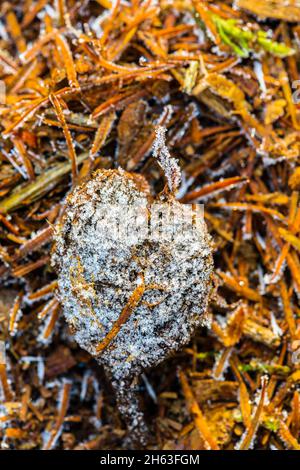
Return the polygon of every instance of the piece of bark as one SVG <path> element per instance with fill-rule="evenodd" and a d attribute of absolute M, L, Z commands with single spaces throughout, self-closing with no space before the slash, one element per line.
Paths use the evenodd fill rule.
<path fill-rule="evenodd" d="M 224 100 L 216 95 L 207 88 L 199 93 L 195 92 L 195 96 L 206 106 L 212 111 L 216 113 L 217 115 L 226 119 L 232 119 L 232 106 Z"/>
<path fill-rule="evenodd" d="M 200 404 L 205 403 L 209 400 L 213 402 L 218 400 L 227 401 L 236 401 L 238 392 L 238 383 L 231 381 L 222 381 L 211 379 L 203 379 L 205 380 L 194 381 L 193 389 L 197 400 Z"/>
<path fill-rule="evenodd" d="M 46 363 L 46 369 L 45 374 L 47 378 L 52 378 L 66 372 L 70 369 L 75 365 L 76 365 L 76 361 L 70 351 L 67 347 L 60 346 L 47 358 Z"/>
<path fill-rule="evenodd" d="M 280 343 L 280 338 L 274 334 L 272 330 L 263 326 L 248 317 L 243 324 L 243 333 L 248 337 L 257 342 L 262 343 L 271 348 L 277 348 Z"/>

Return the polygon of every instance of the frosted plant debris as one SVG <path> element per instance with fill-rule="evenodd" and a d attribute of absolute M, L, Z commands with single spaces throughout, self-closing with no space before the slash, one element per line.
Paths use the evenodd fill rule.
<path fill-rule="evenodd" d="M 130 430 L 143 433 L 142 414 L 132 390 L 132 403 L 123 403 L 128 392 L 128 380 L 140 375 L 143 370 L 158 364 L 174 351 L 187 342 L 205 315 L 210 295 L 212 269 L 211 242 L 203 218 L 193 221 L 191 214 L 171 195 L 161 204 L 153 204 L 147 183 L 141 176 L 127 173 L 120 169 L 96 172 L 92 178 L 68 196 L 64 218 L 56 230 L 53 263 L 58 271 L 59 298 L 67 321 L 72 328 L 76 341 L 102 364 L 116 385 L 121 410 L 131 421 Z M 134 219 L 130 212 L 132 208 L 147 215 L 152 230 L 142 233 L 142 239 L 122 231 L 122 237 L 113 225 L 118 217 L 117 226 L 137 223 L 139 229 L 139 217 Z M 171 171 L 178 170 L 171 160 Z"/>

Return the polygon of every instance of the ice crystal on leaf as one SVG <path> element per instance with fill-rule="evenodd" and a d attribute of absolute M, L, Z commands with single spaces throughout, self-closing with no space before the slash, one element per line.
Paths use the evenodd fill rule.
<path fill-rule="evenodd" d="M 62 224 L 56 231 L 56 247 L 52 260 L 59 270 L 59 282 L 60 298 L 67 320 L 74 330 L 75 338 L 82 347 L 87 350 L 106 366 L 112 376 L 118 379 L 141 372 L 145 368 L 159 363 L 169 353 L 188 341 L 194 329 L 202 320 L 208 303 L 212 269 L 211 244 L 204 220 L 200 217 L 195 226 L 189 225 L 184 207 L 172 197 L 164 205 L 152 200 L 147 183 L 142 177 L 119 170 L 103 170 L 95 174 L 92 180 L 75 190 L 68 198 L 66 213 Z M 146 214 L 149 219 L 145 228 L 150 227 L 150 233 L 146 229 L 139 238 L 139 230 L 126 232 L 137 219 L 144 220 Z M 170 223 L 160 228 L 161 216 L 167 218 L 169 213 Z M 134 213 L 142 215 L 135 219 L 130 216 L 132 208 Z M 107 337 L 115 328 L 115 333 L 108 342 Z M 179 169 L 172 162 L 170 170 Z M 105 341 L 106 347 L 99 347 Z M 114 225 L 119 216 L 119 224 Z M 123 314 L 125 320 L 119 321 Z"/>
<path fill-rule="evenodd" d="M 71 327 L 77 342 L 103 364 L 117 391 L 120 410 L 131 422 L 130 429 L 138 429 L 139 439 L 145 430 L 135 390 L 128 391 L 128 381 L 141 374 L 145 369 L 158 364 L 179 347 L 188 342 L 196 327 L 200 326 L 205 316 L 211 290 L 212 260 L 211 240 L 202 216 L 188 218 L 190 206 L 181 205 L 170 193 L 157 200 L 151 197 L 148 184 L 143 177 L 120 170 L 102 170 L 95 173 L 92 179 L 73 191 L 69 197 L 63 221 L 56 229 L 53 262 L 58 271 L 60 299 L 66 319 Z M 164 143 L 164 131 L 159 130 L 156 148 L 169 179 L 170 188 L 177 187 L 179 166 L 169 156 Z"/>

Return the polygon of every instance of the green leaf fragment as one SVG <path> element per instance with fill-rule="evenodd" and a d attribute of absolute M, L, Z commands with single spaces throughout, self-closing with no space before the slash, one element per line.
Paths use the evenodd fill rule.
<path fill-rule="evenodd" d="M 256 46 L 271 54 L 283 58 L 292 55 L 296 51 L 283 43 L 279 43 L 270 39 L 265 31 L 259 30 L 258 32 L 254 32 L 242 27 L 237 24 L 237 20 L 233 19 L 224 19 L 214 13 L 211 16 L 217 28 L 219 34 L 222 41 L 232 49 L 236 55 L 243 58 L 247 58 L 250 52 L 256 51 Z"/>
<path fill-rule="evenodd" d="M 267 38 L 266 33 L 259 31 L 257 37 L 257 43 L 266 51 L 276 56 L 283 58 L 292 55 L 295 51 L 291 48 L 287 46 L 283 43 L 279 43 L 271 40 L 272 39 Z"/>

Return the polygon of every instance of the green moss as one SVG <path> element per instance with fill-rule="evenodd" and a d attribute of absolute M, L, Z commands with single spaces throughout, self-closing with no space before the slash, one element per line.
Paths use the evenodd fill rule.
<path fill-rule="evenodd" d="M 257 32 L 251 31 L 242 26 L 238 25 L 237 19 L 225 19 L 216 14 L 211 14 L 211 18 L 215 24 L 220 37 L 223 43 L 229 46 L 237 56 L 244 58 L 248 57 L 250 53 L 261 49 L 275 56 L 282 57 L 291 56 L 294 52 L 294 50 L 283 43 L 279 43 L 270 39 L 265 31 L 260 30 Z"/>
<path fill-rule="evenodd" d="M 262 363 L 255 360 L 250 360 L 252 361 L 248 364 L 241 364 L 239 367 L 240 370 L 244 372 L 254 372 L 252 371 L 258 372 L 256 371 L 266 374 L 274 374 L 286 376 L 287 375 L 291 372 L 290 368 L 288 366 L 284 366 L 276 364 L 271 365 L 269 364 Z"/>
<path fill-rule="evenodd" d="M 263 424 L 265 428 L 273 432 L 277 432 L 280 424 L 278 419 L 272 417 L 268 417 L 268 418 L 264 420 Z"/>

